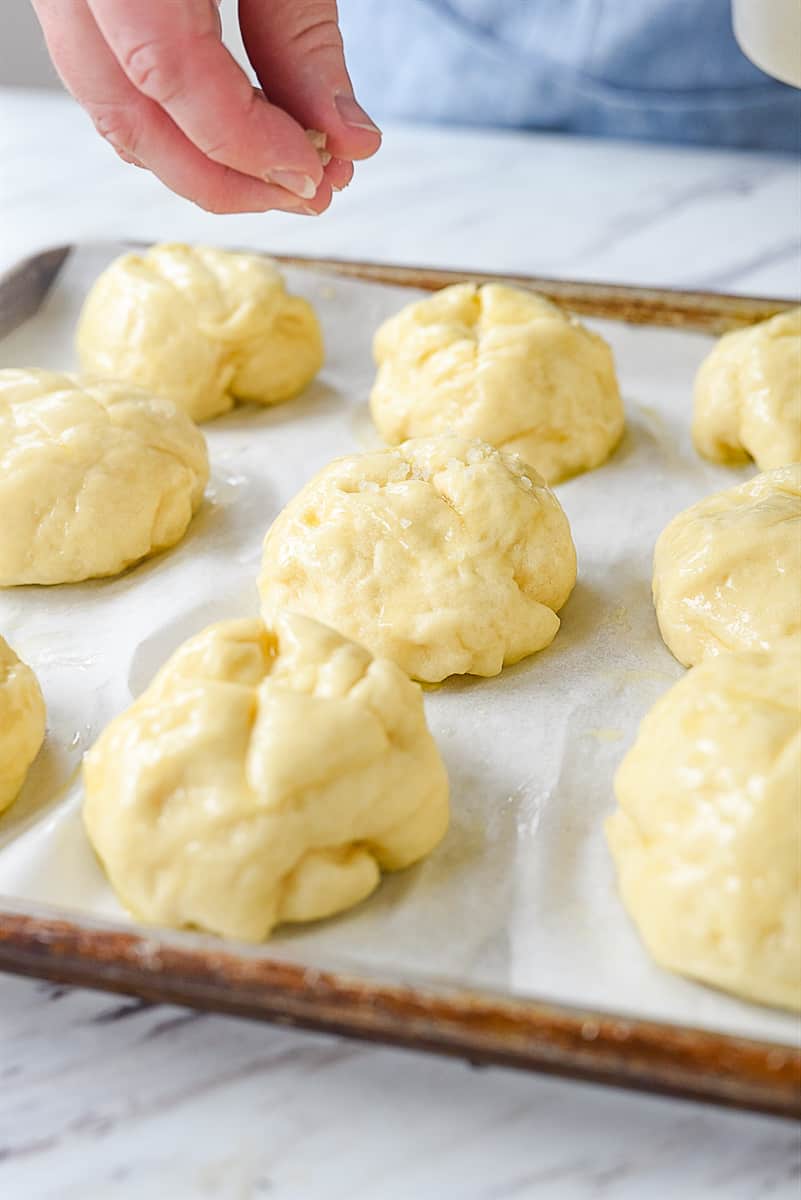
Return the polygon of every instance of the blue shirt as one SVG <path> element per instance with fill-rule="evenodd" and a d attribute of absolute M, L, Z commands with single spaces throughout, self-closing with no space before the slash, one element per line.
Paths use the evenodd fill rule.
<path fill-rule="evenodd" d="M 340 0 L 340 14 L 347 59 L 359 99 L 377 119 L 392 117 L 477 125 L 549 129 L 587 134 L 705 144 L 791 150 L 801 147 L 801 92 L 766 76 L 742 54 L 733 36 L 729 0 Z"/>

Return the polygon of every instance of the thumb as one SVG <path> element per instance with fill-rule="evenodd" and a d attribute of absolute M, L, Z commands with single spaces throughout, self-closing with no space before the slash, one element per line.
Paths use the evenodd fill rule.
<path fill-rule="evenodd" d="M 286 111 L 307 129 L 319 130 L 327 135 L 326 149 L 335 157 L 351 160 L 370 157 L 380 146 L 381 132 L 356 102 L 345 63 L 343 45 L 338 23 L 336 0 L 272 0 L 267 4 L 262 0 L 239 0 L 239 15 L 244 44 L 264 92 L 270 101 Z"/>

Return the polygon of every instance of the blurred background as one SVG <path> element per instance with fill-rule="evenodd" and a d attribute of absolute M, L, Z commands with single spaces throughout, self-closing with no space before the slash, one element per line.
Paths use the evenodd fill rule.
<path fill-rule="evenodd" d="M 282 252 L 617 282 L 794 296 L 801 276 L 799 240 L 801 93 L 760 70 L 736 46 L 730 0 L 342 0 L 339 5 L 348 62 L 359 99 L 383 127 L 383 146 L 375 158 L 356 164 L 355 180 L 317 221 L 278 213 L 213 217 L 167 191 L 152 175 L 120 162 L 58 82 L 28 0 L 6 0 L 0 45 L 0 269 L 42 246 L 62 241 L 125 237 L 194 239 Z M 735 0 L 739 28 L 755 61 L 787 79 L 801 76 L 801 3 L 797 0 Z M 237 26 L 235 0 L 222 0 L 225 42 L 251 75 Z"/>
<path fill-rule="evenodd" d="M 536 0 L 340 0 L 339 11 L 349 63 L 362 101 L 375 116 L 512 127 L 565 128 L 581 133 L 784 150 L 801 149 L 801 109 L 786 83 L 801 87 L 801 1 L 793 0 L 597 0 Z M 61 87 L 47 55 L 36 19 L 28 0 L 9 0 L 13 16 L 5 18 L 0 46 L 0 86 Z M 220 0 L 225 43 L 254 80 L 239 31 L 236 0 Z"/>
<path fill-rule="evenodd" d="M 39 25 L 28 0 L 7 0 L 7 5 L 13 9 L 13 15 L 5 15 L 0 42 L 0 86 L 61 88 L 61 84 L 47 54 Z M 237 5 L 236 0 L 222 0 L 221 11 L 225 32 L 226 43 L 242 64 L 250 70 L 244 50 L 235 17 Z"/>

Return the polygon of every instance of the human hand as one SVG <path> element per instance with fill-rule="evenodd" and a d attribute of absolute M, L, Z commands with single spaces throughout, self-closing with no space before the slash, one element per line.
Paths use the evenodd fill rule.
<path fill-rule="evenodd" d="M 256 89 L 222 43 L 217 0 L 32 0 L 54 64 L 68 89 L 89 114 L 100 132 L 124 160 L 149 169 L 174 191 L 212 212 L 285 211 L 315 215 L 329 207 L 333 189 L 342 189 L 353 176 L 353 160 L 370 157 L 380 146 L 380 132 L 356 103 L 345 64 L 335 0 L 239 0 L 239 15 L 245 47 L 264 91 Z M 324 167 L 305 130 L 325 132 L 331 160 Z"/>

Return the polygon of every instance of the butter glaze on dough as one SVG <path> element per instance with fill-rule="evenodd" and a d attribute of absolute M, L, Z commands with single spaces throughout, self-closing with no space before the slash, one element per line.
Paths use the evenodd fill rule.
<path fill-rule="evenodd" d="M 425 722 L 421 691 L 392 662 L 380 660 L 328 628 L 297 614 L 280 614 L 270 630 L 256 619 L 215 624 L 187 642 L 172 656 L 140 698 L 110 724 L 84 760 L 84 825 L 121 901 L 144 921 L 178 927 L 189 926 L 240 939 L 261 940 L 280 922 L 310 921 L 331 915 L 362 901 L 378 884 L 381 870 L 399 870 L 426 856 L 443 837 L 448 823 L 448 788 L 446 772 Z"/>
<path fill-rule="evenodd" d="M 753 457 L 761 471 L 801 461 L 801 306 L 751 327 L 724 335 L 701 366 L 696 379 L 692 437 L 699 453 L 709 459 L 726 463 L 740 463 Z"/>
<path fill-rule="evenodd" d="M 801 637 L 801 463 L 768 471 L 743 484 L 708 497 L 673 518 L 655 543 L 653 593 L 660 630 L 667 646 L 679 661 L 689 666 L 707 656 L 731 650 L 772 650 L 787 638 Z"/>
<path fill-rule="evenodd" d="M 319 371 L 323 358 L 322 334 L 313 308 L 305 299 L 287 294 L 278 266 L 264 257 L 179 244 L 154 245 L 145 255 L 127 253 L 113 262 L 98 278 L 85 301 L 78 328 L 77 347 L 83 369 L 94 374 L 124 379 L 169 398 L 200 422 L 230 410 L 237 400 L 273 406 L 297 395 Z"/>
<path fill-rule="evenodd" d="M 201 501 L 208 476 L 208 460 L 204 438 L 188 417 L 171 403 L 119 382 L 84 380 L 47 371 L 0 369 L 0 586 L 71 583 L 118 573 L 147 556 L 170 547 L 182 537 Z"/>
<path fill-rule="evenodd" d="M 381 326 L 374 339 L 374 354 L 378 370 L 370 400 L 374 421 L 384 440 L 393 446 L 409 438 L 447 432 L 483 440 L 501 449 L 520 454 L 550 484 L 600 465 L 612 453 L 624 430 L 624 414 L 610 348 L 598 335 L 537 293 L 498 284 L 457 284 L 407 306 Z"/>
<path fill-rule="evenodd" d="M 635 744 L 622 762 L 614 782 L 619 808 L 607 823 L 607 836 L 617 869 L 620 894 L 651 955 L 660 965 L 759 1002 L 801 1011 L 801 647 L 796 642 L 776 654 L 724 654 L 696 666 L 660 700 L 642 722 Z"/>
<path fill-rule="evenodd" d="M 557 613 L 569 596 L 576 580 L 576 555 L 567 519 L 555 495 L 519 457 L 498 451 L 486 444 L 452 435 L 411 440 L 398 447 L 338 459 L 318 473 L 276 518 L 265 539 L 259 586 L 265 620 L 284 607 L 312 615 L 397 663 L 412 677 L 433 683 L 457 672 L 490 675 L 551 643 L 560 625 Z"/>
<path fill-rule="evenodd" d="M 45 734 L 46 713 L 44 700 L 36 676 L 29 666 L 22 662 L 7 643 L 0 636 L 0 812 L 6 809 L 18 795 L 30 767 L 40 750 Z"/>

